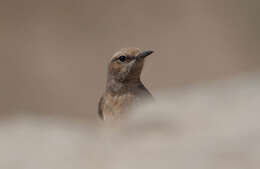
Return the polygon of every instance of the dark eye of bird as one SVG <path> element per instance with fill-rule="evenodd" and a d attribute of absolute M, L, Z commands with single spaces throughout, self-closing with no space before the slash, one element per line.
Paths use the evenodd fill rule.
<path fill-rule="evenodd" d="M 119 59 L 122 63 L 123 62 L 126 60 L 126 56 L 123 56 L 123 55 L 119 57 Z"/>

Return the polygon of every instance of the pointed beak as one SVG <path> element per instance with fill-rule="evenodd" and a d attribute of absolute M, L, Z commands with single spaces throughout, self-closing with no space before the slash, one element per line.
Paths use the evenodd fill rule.
<path fill-rule="evenodd" d="M 148 50 L 143 52 L 142 52 L 135 57 L 138 59 L 143 59 L 148 56 L 152 54 L 154 51 L 150 50 Z"/>

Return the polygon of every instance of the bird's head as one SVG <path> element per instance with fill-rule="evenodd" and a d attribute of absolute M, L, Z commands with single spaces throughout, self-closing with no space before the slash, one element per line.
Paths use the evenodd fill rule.
<path fill-rule="evenodd" d="M 109 78 L 117 81 L 124 82 L 139 80 L 140 78 L 141 72 L 143 68 L 144 61 L 147 56 L 153 53 L 154 52 L 150 50 L 144 51 L 139 50 L 141 49 L 135 48 L 125 48 L 121 49 L 113 55 L 109 62 L 108 69 L 108 74 Z"/>

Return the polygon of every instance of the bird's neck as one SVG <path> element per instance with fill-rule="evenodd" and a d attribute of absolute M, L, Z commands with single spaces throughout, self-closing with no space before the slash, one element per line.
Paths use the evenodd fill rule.
<path fill-rule="evenodd" d="M 106 87 L 106 91 L 112 94 L 113 95 L 119 95 L 127 93 L 133 91 L 133 89 L 140 85 L 141 84 L 143 83 L 141 82 L 140 78 L 136 79 L 132 79 L 128 81 L 119 81 L 115 79 L 111 78 L 112 79 L 108 79 L 107 82 Z"/>

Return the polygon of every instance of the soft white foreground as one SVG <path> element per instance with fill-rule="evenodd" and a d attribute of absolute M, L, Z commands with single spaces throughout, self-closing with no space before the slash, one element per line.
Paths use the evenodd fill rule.
<path fill-rule="evenodd" d="M 218 81 L 210 84 L 203 84 L 157 94 L 157 101 L 155 105 L 143 105 L 125 120 L 113 125 L 109 124 L 90 125 L 78 123 L 74 121 L 27 116 L 21 116 L 8 120 L 2 120 L 0 126 L 0 169 L 7 169 L 192 169 L 260 169 L 260 74 L 254 74 L 237 77 L 231 80 Z"/>

